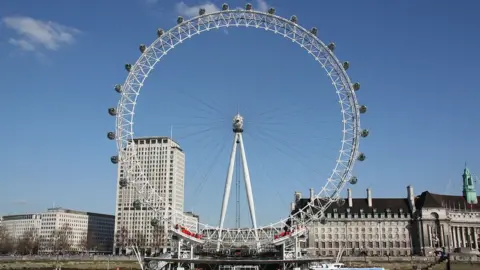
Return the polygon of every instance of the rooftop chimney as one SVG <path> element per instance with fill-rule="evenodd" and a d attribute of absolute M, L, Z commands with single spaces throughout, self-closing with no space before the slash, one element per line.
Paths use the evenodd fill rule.
<path fill-rule="evenodd" d="M 292 202 L 290 206 L 290 210 L 293 211 L 294 211 L 296 207 L 296 203 L 294 202 Z"/>
<path fill-rule="evenodd" d="M 407 185 L 407 198 L 409 203 L 410 209 L 413 213 L 415 210 L 415 206 L 414 193 L 413 188 L 410 184 L 408 187 Z"/>
<path fill-rule="evenodd" d="M 347 190 L 348 196 L 348 206 L 349 208 L 353 207 L 352 191 L 349 187 Z"/>
<path fill-rule="evenodd" d="M 372 196 L 371 189 L 369 188 L 367 188 L 367 195 L 368 207 L 372 207 Z"/>
<path fill-rule="evenodd" d="M 296 202 L 301 201 L 299 200 L 303 197 L 302 196 L 301 192 L 295 192 L 294 198 L 294 202 Z"/>
<path fill-rule="evenodd" d="M 309 189 L 310 193 L 310 201 L 313 202 L 314 200 L 315 194 L 314 193 L 314 189 L 312 188 Z"/>

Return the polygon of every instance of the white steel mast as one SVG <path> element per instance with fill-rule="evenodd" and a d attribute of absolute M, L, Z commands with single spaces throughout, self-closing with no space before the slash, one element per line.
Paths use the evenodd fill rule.
<path fill-rule="evenodd" d="M 235 160 L 237 148 L 238 144 L 240 147 L 240 152 L 242 163 L 244 180 L 245 184 L 246 192 L 252 224 L 255 232 L 255 237 L 258 243 L 257 227 L 255 209 L 254 201 L 248 165 L 246 157 L 245 149 L 242 135 L 243 131 L 243 117 L 237 113 L 233 119 L 233 126 L 234 138 L 226 180 L 223 200 L 219 225 L 219 240 L 221 240 L 222 231 L 230 197 L 233 174 L 235 166 Z M 218 242 L 217 250 L 221 249 L 220 248 L 221 241 Z"/>

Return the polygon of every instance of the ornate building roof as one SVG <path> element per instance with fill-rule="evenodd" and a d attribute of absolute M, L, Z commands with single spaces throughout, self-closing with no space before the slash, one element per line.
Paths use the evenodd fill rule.
<path fill-rule="evenodd" d="M 430 193 L 429 191 L 425 191 L 415 198 L 415 206 L 417 209 L 426 208 L 446 208 L 450 209 L 463 210 L 468 209 L 466 210 L 474 209 L 480 211 L 480 204 L 468 204 L 463 196 L 445 195 Z M 478 196 L 478 201 L 480 201 L 480 196 Z"/>
<path fill-rule="evenodd" d="M 352 207 L 349 206 L 348 198 L 345 198 L 345 203 L 341 206 L 336 203 L 331 204 L 328 208 L 326 212 L 329 213 L 334 212 L 334 208 L 339 213 L 347 212 L 348 210 L 352 213 L 360 213 L 362 209 L 366 213 L 373 212 L 374 210 L 379 213 L 384 212 L 390 211 L 393 213 L 397 213 L 401 211 L 406 213 L 411 211 L 408 202 L 407 198 L 372 198 L 372 207 L 369 207 L 367 198 L 352 198 Z M 300 209 L 306 206 L 310 200 L 310 198 L 301 198 L 296 204 L 296 210 Z"/>

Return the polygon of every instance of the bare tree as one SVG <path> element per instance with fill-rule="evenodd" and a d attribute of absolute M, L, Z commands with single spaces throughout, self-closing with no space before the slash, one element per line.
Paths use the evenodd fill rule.
<path fill-rule="evenodd" d="M 131 241 L 129 241 L 131 246 L 135 246 L 139 250 L 141 254 L 145 255 L 146 249 L 147 239 L 145 235 L 141 232 L 139 231 L 135 233 L 135 237 L 128 239 Z"/>
<path fill-rule="evenodd" d="M 83 237 L 80 243 L 81 247 L 86 251 L 98 250 L 98 242 L 96 238 L 96 236 L 94 232 L 87 232 L 87 235 Z"/>
<path fill-rule="evenodd" d="M 38 231 L 36 228 L 28 228 L 22 235 L 18 240 L 17 244 L 16 249 L 17 252 L 23 255 L 30 255 L 37 254 L 39 249 L 40 241 Z"/>
<path fill-rule="evenodd" d="M 65 252 L 70 251 L 70 250 L 72 246 L 70 239 L 70 237 L 72 233 L 72 229 L 68 223 L 66 223 L 62 225 L 62 226 L 59 230 L 55 230 L 52 234 L 50 238 L 50 247 L 53 252 Z"/>
<path fill-rule="evenodd" d="M 143 233 L 139 232 L 138 231 L 135 235 L 135 238 L 131 239 L 132 244 L 138 246 L 140 248 L 144 248 L 146 245 L 146 237 Z"/>
<path fill-rule="evenodd" d="M 94 232 L 88 232 L 87 239 L 87 248 L 90 250 L 97 249 L 99 244 L 97 240 L 97 237 Z"/>
<path fill-rule="evenodd" d="M 123 249 L 127 248 L 129 244 L 129 235 L 128 230 L 124 227 L 120 227 L 122 228 L 118 231 L 117 232 L 116 242 L 116 246 Z"/>
<path fill-rule="evenodd" d="M 154 250 L 154 253 L 159 253 L 160 249 L 164 246 L 165 246 L 165 237 L 164 230 L 163 226 L 154 226 L 152 233 L 152 246 Z"/>
<path fill-rule="evenodd" d="M 88 252 L 89 251 L 88 247 L 88 243 L 87 236 L 84 236 L 80 241 L 79 246 L 81 247 L 82 251 Z"/>
<path fill-rule="evenodd" d="M 2 225 L 0 225 L 0 254 L 6 254 L 14 252 L 14 249 L 15 247 L 13 239 L 9 233 L 6 227 Z"/>

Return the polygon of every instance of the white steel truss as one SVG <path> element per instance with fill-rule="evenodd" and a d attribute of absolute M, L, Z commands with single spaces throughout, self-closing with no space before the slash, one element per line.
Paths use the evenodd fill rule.
<path fill-rule="evenodd" d="M 348 65 L 342 64 L 333 53 L 334 46 L 326 45 L 316 36 L 316 31 L 309 31 L 297 24 L 293 17 L 289 20 L 271 13 L 267 13 L 254 10 L 231 10 L 227 9 L 212 13 L 204 13 L 187 21 L 179 20 L 176 26 L 167 31 L 158 30 L 158 38 L 149 46 L 140 46 L 142 54 L 134 65 L 128 66 L 128 77 L 122 86 L 114 87 L 122 95 L 116 109 L 109 109 L 109 113 L 116 116 L 116 130 L 115 137 L 119 154 L 115 158 L 124 169 L 128 185 L 134 187 L 140 195 L 142 203 L 156 211 L 161 218 L 172 220 L 172 224 L 182 224 L 184 218 L 182 213 L 177 213 L 159 193 L 149 183 L 142 166 L 138 159 L 134 142 L 134 113 L 138 97 L 146 79 L 159 61 L 171 50 L 194 36 L 210 30 L 225 27 L 239 26 L 256 29 L 263 29 L 282 36 L 297 44 L 314 58 L 326 72 L 331 80 L 337 94 L 342 116 L 342 133 L 341 146 L 335 167 L 322 188 L 312 201 L 298 209 L 288 217 L 270 225 L 255 228 L 237 229 L 225 229 L 204 224 L 197 224 L 203 236 L 204 244 L 216 244 L 220 242 L 223 247 L 235 246 L 240 244 L 257 243 L 268 244 L 272 242 L 273 236 L 293 224 L 302 225 L 319 218 L 324 220 L 323 212 L 332 203 L 339 200 L 340 192 L 349 180 L 353 183 L 352 169 L 358 157 L 363 154 L 359 152 L 359 139 L 362 132 L 360 128 L 360 114 L 366 112 L 366 107 L 358 104 L 355 91 L 359 89 L 359 84 L 353 84 L 346 72 Z M 155 206 L 153 202 L 163 202 L 165 207 Z"/>

